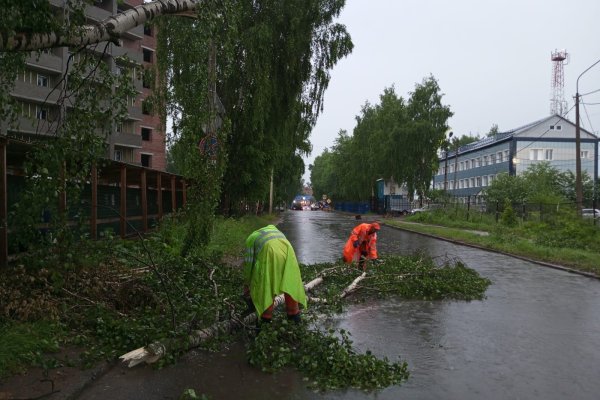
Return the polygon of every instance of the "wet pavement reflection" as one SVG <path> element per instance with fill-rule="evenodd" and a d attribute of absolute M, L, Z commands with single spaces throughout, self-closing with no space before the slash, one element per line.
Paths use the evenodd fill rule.
<path fill-rule="evenodd" d="M 305 388 L 306 384 L 294 370 L 268 376 L 246 365 L 242 344 L 235 344 L 230 350 L 219 353 L 191 352 L 179 364 L 157 371 L 145 366 L 133 369 L 115 368 L 82 395 L 81 399 L 158 399 L 177 398 L 183 389 L 190 387 L 215 399 L 464 399 L 596 399 L 600 390 L 600 281 L 586 277 L 544 267 L 510 257 L 454 244 L 383 226 L 379 234 L 378 247 L 381 254 L 406 254 L 420 249 L 433 256 L 458 257 L 492 282 L 483 301 L 409 301 L 398 299 L 353 305 L 330 323 L 350 331 L 356 348 L 393 359 L 408 361 L 411 376 L 407 382 L 376 393 L 368 393 L 352 390 L 316 394 Z M 293 244 L 300 262 L 306 264 L 336 261 L 341 257 L 342 248 L 352 228 L 359 223 L 353 216 L 319 211 L 285 211 L 279 227 Z"/>

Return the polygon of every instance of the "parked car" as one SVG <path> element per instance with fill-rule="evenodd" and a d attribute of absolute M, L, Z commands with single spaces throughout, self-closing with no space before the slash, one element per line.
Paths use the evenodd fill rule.
<path fill-rule="evenodd" d="M 414 215 L 422 212 L 426 212 L 431 210 L 432 208 L 426 205 L 420 208 L 416 208 L 411 210 L 411 214 Z"/>
<path fill-rule="evenodd" d="M 582 209 L 582 217 L 585 218 L 594 218 L 596 219 L 600 218 L 600 210 L 598 209 L 593 209 L 589 208 L 591 209 Z"/>
<path fill-rule="evenodd" d="M 420 208 L 415 208 L 411 210 L 411 214 L 414 215 L 421 212 L 426 212 L 431 211 L 435 209 L 441 208 L 441 205 L 439 204 L 427 204 Z"/>

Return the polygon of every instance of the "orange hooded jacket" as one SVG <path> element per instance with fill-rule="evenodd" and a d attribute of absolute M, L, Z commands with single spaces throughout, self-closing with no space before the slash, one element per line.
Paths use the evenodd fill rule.
<path fill-rule="evenodd" d="M 378 257 L 376 248 L 377 236 L 376 232 L 380 229 L 380 225 L 376 222 L 371 224 L 367 223 L 360 224 L 353 229 L 349 238 L 344 247 L 343 254 L 344 263 L 350 263 L 359 261 L 362 252 L 367 252 L 367 259 L 377 259 Z M 356 241 L 360 242 L 357 248 L 353 246 Z M 375 228 L 375 232 L 369 234 L 371 228 Z"/>

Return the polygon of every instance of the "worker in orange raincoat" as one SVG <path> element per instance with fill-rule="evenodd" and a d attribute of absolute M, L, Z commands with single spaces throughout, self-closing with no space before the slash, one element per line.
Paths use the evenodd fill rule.
<path fill-rule="evenodd" d="M 358 266 L 364 270 L 366 269 L 366 259 L 374 260 L 378 258 L 376 246 L 377 238 L 377 231 L 379 231 L 380 227 L 379 223 L 375 222 L 373 223 L 363 223 L 355 227 L 344 247 L 343 256 L 344 262 L 349 264 L 354 262 L 358 262 Z"/>

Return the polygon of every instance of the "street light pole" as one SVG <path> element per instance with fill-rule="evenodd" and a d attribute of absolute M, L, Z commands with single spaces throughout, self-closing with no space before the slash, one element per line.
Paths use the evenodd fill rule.
<path fill-rule="evenodd" d="M 455 159 L 454 174 L 454 178 L 453 189 L 458 189 L 457 177 L 458 165 L 458 148 L 459 148 L 458 144 L 458 140 L 456 140 L 455 143 L 455 153 L 454 155 Z M 454 195 L 456 196 L 456 191 Z"/>
<path fill-rule="evenodd" d="M 578 87 L 579 80 L 582 76 L 584 74 L 597 64 L 600 63 L 600 60 L 598 60 L 579 75 L 576 82 L 575 109 L 576 107 L 576 146 L 575 150 L 576 154 L 576 201 L 577 211 L 580 215 L 583 207 L 583 190 L 582 185 L 581 162 L 581 146 L 580 142 L 581 142 L 580 126 L 579 97 L 580 99 Z"/>
<path fill-rule="evenodd" d="M 453 136 L 453 132 L 449 132 L 448 137 L 449 138 L 445 140 L 444 144 L 445 158 L 444 179 L 444 191 L 447 191 L 447 184 L 448 164 L 448 160 L 449 140 L 447 140 Z"/>

